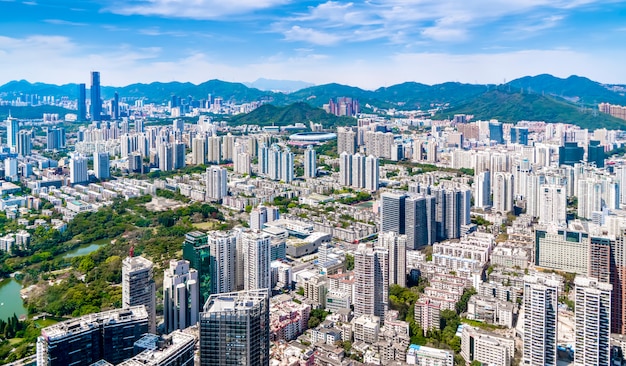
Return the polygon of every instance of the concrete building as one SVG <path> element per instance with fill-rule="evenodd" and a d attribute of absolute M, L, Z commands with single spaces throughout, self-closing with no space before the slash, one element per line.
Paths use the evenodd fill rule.
<path fill-rule="evenodd" d="M 228 191 L 227 185 L 228 181 L 227 174 L 227 169 L 217 166 L 212 166 L 206 169 L 206 196 L 208 200 L 213 201 L 220 201 L 227 195 Z"/>
<path fill-rule="evenodd" d="M 378 242 L 377 246 L 385 249 L 388 251 L 389 259 L 388 266 L 389 270 L 388 281 L 389 285 L 398 285 L 406 288 L 406 255 L 407 235 L 401 235 L 391 232 L 384 232 L 379 234 Z"/>
<path fill-rule="evenodd" d="M 153 277 L 153 263 L 144 257 L 137 257 L 129 256 L 122 261 L 122 308 L 128 308 L 143 305 L 145 306 L 149 321 L 149 331 L 156 334 L 156 292 L 155 283 Z"/>
<path fill-rule="evenodd" d="M 463 324 L 461 340 L 461 354 L 467 363 L 477 361 L 484 365 L 495 366 L 510 366 L 514 357 L 515 349 L 515 339 L 502 336 Z"/>
<path fill-rule="evenodd" d="M 177 330 L 167 335 L 159 336 L 152 334 L 146 334 L 134 344 L 135 352 L 141 351 L 131 358 L 117 365 L 118 366 L 194 366 L 194 350 L 197 340 L 194 335 Z"/>
<path fill-rule="evenodd" d="M 354 256 L 355 293 L 354 310 L 355 316 L 368 315 L 375 315 L 383 319 L 388 308 L 389 268 L 389 254 L 388 250 L 380 248 L 369 248 L 364 244 L 360 244 Z"/>
<path fill-rule="evenodd" d="M 407 353 L 406 362 L 408 365 L 429 366 L 454 366 L 454 352 L 445 350 L 411 344 Z"/>
<path fill-rule="evenodd" d="M 304 156 L 304 178 L 315 178 L 317 174 L 316 155 L 316 151 L 314 150 L 312 145 L 309 145 L 305 151 Z"/>
<path fill-rule="evenodd" d="M 270 267 L 271 257 L 270 252 L 271 238 L 268 234 L 252 231 L 243 231 L 240 237 L 240 246 L 243 257 L 243 280 L 244 290 L 254 290 L 271 288 Z"/>
<path fill-rule="evenodd" d="M 558 289 L 560 285 L 559 281 L 553 278 L 549 278 L 542 276 L 530 276 L 528 275 L 524 277 L 524 297 L 523 301 L 524 319 L 522 319 L 524 332 L 523 339 L 523 357 L 522 364 L 532 366 L 556 366 L 557 358 L 557 328 L 558 306 Z"/>
<path fill-rule="evenodd" d="M 578 366 L 589 365 L 607 366 L 611 365 L 610 358 L 610 352 L 611 348 L 610 339 L 611 297 L 612 285 L 608 283 L 599 282 L 595 279 L 581 276 L 577 276 L 574 281 L 575 289 L 575 329 L 576 339 L 575 344 L 574 365 Z"/>
<path fill-rule="evenodd" d="M 94 164 L 94 174 L 97 179 L 104 180 L 110 178 L 110 171 L 109 154 L 106 152 L 100 152 L 96 151 L 93 156 Z"/>
<path fill-rule="evenodd" d="M 170 260 L 169 267 L 164 271 L 163 288 L 163 305 L 164 325 L 165 333 L 170 333 L 177 329 L 184 329 L 190 326 L 197 324 L 199 313 L 199 294 L 198 271 L 190 267 L 189 261 L 183 260 Z"/>
<path fill-rule="evenodd" d="M 88 163 L 87 158 L 79 154 L 72 154 L 72 155 L 69 161 L 70 171 L 70 184 L 76 184 L 85 183 L 89 181 L 88 170 Z"/>
<path fill-rule="evenodd" d="M 270 325 L 268 289 L 259 289 L 255 290 L 211 295 L 204 306 L 204 310 L 200 316 L 200 366 L 250 365 L 269 366 L 270 351 Z"/>
<path fill-rule="evenodd" d="M 211 294 L 232 292 L 237 290 L 237 265 L 239 258 L 237 258 L 237 250 L 238 232 L 234 231 L 212 231 L 207 233 L 207 242 L 210 251 L 211 285 Z"/>

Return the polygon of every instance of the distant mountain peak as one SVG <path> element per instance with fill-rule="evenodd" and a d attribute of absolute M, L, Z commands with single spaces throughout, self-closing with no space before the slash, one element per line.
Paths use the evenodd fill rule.
<path fill-rule="evenodd" d="M 290 93 L 316 85 L 314 84 L 302 81 L 284 80 L 268 79 L 264 78 L 260 78 L 252 82 L 247 82 L 243 83 L 244 85 L 264 91 L 271 91 L 275 92 Z"/>

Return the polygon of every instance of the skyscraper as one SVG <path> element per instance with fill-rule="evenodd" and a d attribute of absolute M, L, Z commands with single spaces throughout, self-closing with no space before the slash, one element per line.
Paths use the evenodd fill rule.
<path fill-rule="evenodd" d="M 381 213 L 381 232 L 386 232 L 390 231 L 399 234 L 405 234 L 405 220 L 406 210 L 405 206 L 407 195 L 403 193 L 384 192 L 381 196 L 381 203 L 380 207 Z"/>
<path fill-rule="evenodd" d="M 70 168 L 70 183 L 75 184 L 84 183 L 89 181 L 88 172 L 87 158 L 80 154 L 74 154 L 71 155 L 69 162 Z"/>
<path fill-rule="evenodd" d="M 197 270 L 198 274 L 200 294 L 198 306 L 200 308 L 202 303 L 208 298 L 211 293 L 211 259 L 210 248 L 208 244 L 208 236 L 202 232 L 196 231 L 185 234 L 185 239 L 183 243 L 183 258 L 189 261 L 191 267 Z"/>
<path fill-rule="evenodd" d="M 380 173 L 379 170 L 379 159 L 373 156 L 374 155 L 370 155 L 365 158 L 365 173 L 364 171 L 365 176 L 364 189 L 374 192 L 378 190 L 379 186 Z"/>
<path fill-rule="evenodd" d="M 590 140 L 587 150 L 587 162 L 595 164 L 596 167 L 601 168 L 605 166 L 604 162 L 605 156 L 604 146 L 600 145 L 600 141 L 594 140 Z"/>
<path fill-rule="evenodd" d="M 120 118 L 119 101 L 119 96 L 117 90 L 114 94 L 114 98 L 112 102 L 112 116 L 111 116 L 114 120 L 118 120 Z"/>
<path fill-rule="evenodd" d="M 289 183 L 293 181 L 294 177 L 294 155 L 289 148 L 285 148 L 281 153 L 280 158 L 281 159 L 280 180 L 284 181 L 285 183 Z"/>
<path fill-rule="evenodd" d="M 246 231 L 241 234 L 240 239 L 241 243 L 239 247 L 242 254 L 243 261 L 243 284 L 245 290 L 254 290 L 258 289 L 271 288 L 270 268 L 271 256 L 270 245 L 271 247 L 271 237 L 267 234 L 254 231 Z"/>
<path fill-rule="evenodd" d="M 352 186 L 352 155 L 344 151 L 340 155 L 340 163 L 339 161 L 340 169 L 340 184 L 343 186 Z"/>
<path fill-rule="evenodd" d="M 430 196 L 411 196 L 405 199 L 405 232 L 407 236 L 406 240 L 408 249 L 417 250 L 426 246 L 434 244 L 436 240 L 436 231 L 435 210 L 436 206 L 434 197 Z"/>
<path fill-rule="evenodd" d="M 611 296 L 612 287 L 610 283 L 599 282 L 595 279 L 589 277 L 577 276 L 574 281 L 575 289 L 575 346 L 574 365 L 579 366 L 591 365 L 606 366 L 610 366 L 610 351 L 611 347 L 610 340 Z"/>
<path fill-rule="evenodd" d="M 16 119 L 9 116 L 6 121 L 7 144 L 7 146 L 13 150 L 17 147 L 17 142 L 19 130 L 19 121 Z"/>
<path fill-rule="evenodd" d="M 100 73 L 96 71 L 91 71 L 91 87 L 90 91 L 91 95 L 91 117 L 92 121 L 98 122 L 102 120 L 101 113 L 102 115 L 102 105 L 100 83 Z M 99 124 L 96 125 L 99 127 Z"/>
<path fill-rule="evenodd" d="M 46 130 L 46 134 L 47 150 L 56 150 L 65 148 L 66 143 L 65 136 L 65 131 L 63 127 L 57 126 L 55 127 L 48 127 Z"/>
<path fill-rule="evenodd" d="M 123 260 L 122 265 L 122 308 L 128 308 L 141 305 L 145 306 L 149 321 L 149 331 L 156 334 L 156 292 L 155 283 L 153 277 L 153 263 L 146 258 L 130 256 Z"/>
<path fill-rule="evenodd" d="M 267 289 L 254 290 L 212 295 L 207 301 L 200 316 L 200 366 L 228 366 L 245 365 L 268 366 L 270 356 L 269 294 Z"/>
<path fill-rule="evenodd" d="M 206 137 L 202 135 L 197 135 L 192 141 L 192 164 L 197 165 L 201 165 L 206 163 L 206 158 L 207 142 Z"/>
<path fill-rule="evenodd" d="M 548 225 L 552 224 L 563 227 L 566 227 L 567 211 L 567 200 L 566 187 L 561 185 L 553 184 L 548 185 L 543 185 L 540 187 L 539 204 L 539 223 Z"/>
<path fill-rule="evenodd" d="M 172 151 L 173 165 L 173 169 L 179 169 L 184 168 L 186 164 L 185 149 L 185 144 L 182 142 L 176 142 L 172 144 L 173 153 Z"/>
<path fill-rule="evenodd" d="M 93 156 L 94 166 L 94 173 L 96 178 L 101 180 L 110 178 L 110 165 L 109 156 L 108 152 L 103 152 L 95 151 Z"/>
<path fill-rule="evenodd" d="M 226 196 L 228 191 L 227 186 L 227 169 L 217 166 L 212 166 L 206 169 L 206 194 L 207 200 L 216 201 L 220 201 Z"/>
<path fill-rule="evenodd" d="M 221 160 L 221 150 L 222 152 L 221 136 L 214 135 L 207 137 L 207 162 L 211 164 L 219 164 Z"/>
<path fill-rule="evenodd" d="M 236 291 L 238 274 L 237 271 L 237 244 L 238 236 L 236 231 L 212 231 L 208 233 L 208 244 L 210 249 L 211 285 L 211 294 L 226 293 Z"/>
<path fill-rule="evenodd" d="M 337 150 L 338 154 L 345 152 L 351 155 L 356 152 L 357 142 L 357 137 L 356 133 L 352 128 L 348 127 L 337 127 Z"/>
<path fill-rule="evenodd" d="M 352 156 L 352 186 L 356 188 L 365 188 L 366 166 L 366 157 L 358 153 Z"/>
<path fill-rule="evenodd" d="M 79 95 L 77 103 L 77 119 L 79 122 L 87 120 L 86 115 L 87 115 L 86 110 L 86 84 L 82 83 L 78 85 L 79 91 Z"/>
<path fill-rule="evenodd" d="M 355 317 L 363 315 L 374 315 L 383 319 L 388 308 L 389 268 L 389 253 L 387 249 L 366 247 L 366 244 L 360 244 L 354 256 L 355 297 L 354 302 L 354 313 Z"/>
<path fill-rule="evenodd" d="M 493 209 L 497 212 L 509 212 L 513 210 L 514 202 L 513 187 L 514 189 L 514 176 L 510 173 L 497 172 L 494 174 L 493 185 Z"/>
<path fill-rule="evenodd" d="M 305 151 L 304 156 L 304 178 L 315 178 L 317 169 L 316 164 L 316 151 L 314 150 L 312 145 L 309 145 Z"/>
<path fill-rule="evenodd" d="M 199 316 L 199 291 L 198 274 L 197 270 L 190 268 L 190 263 L 186 260 L 170 260 L 169 267 L 165 269 L 163 283 L 163 308 L 165 333 L 170 333 L 177 329 L 183 329 L 196 324 Z"/>
<path fill-rule="evenodd" d="M 32 146 L 32 132 L 30 131 L 23 130 L 18 133 L 16 150 L 17 154 L 23 157 L 29 156 L 31 154 Z"/>
<path fill-rule="evenodd" d="M 489 124 L 489 137 L 491 141 L 494 141 L 499 144 L 503 144 L 504 142 L 503 128 L 502 123 L 501 123 L 497 121 L 490 121 Z"/>
<path fill-rule="evenodd" d="M 406 288 L 406 260 L 407 240 L 407 236 L 398 234 L 391 232 L 384 232 L 379 234 L 379 237 L 377 246 L 386 249 L 388 252 L 388 266 L 389 270 L 388 281 L 388 285 L 398 285 Z"/>
<path fill-rule="evenodd" d="M 476 175 L 474 196 L 475 198 L 475 206 L 479 208 L 483 208 L 491 207 L 491 176 L 490 171 L 487 170 Z"/>
<path fill-rule="evenodd" d="M 612 244 L 610 250 L 610 281 L 613 287 L 612 296 L 611 333 L 626 334 L 626 231 L 621 231 Z"/>
<path fill-rule="evenodd" d="M 539 276 L 524 276 L 524 294 L 523 301 L 524 317 L 523 322 L 524 328 L 523 357 L 523 364 L 531 366 L 556 366 L 557 356 L 557 337 L 558 293 L 559 281 L 555 279 Z"/>

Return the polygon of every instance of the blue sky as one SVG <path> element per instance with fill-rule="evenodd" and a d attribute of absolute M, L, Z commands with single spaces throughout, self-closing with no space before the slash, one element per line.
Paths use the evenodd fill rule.
<path fill-rule="evenodd" d="M 0 0 L 0 84 L 15 79 L 55 83 L 88 82 L 91 69 L 101 71 L 102 84 L 120 86 L 137 82 L 166 81 L 189 81 L 198 83 L 211 79 L 245 82 L 262 78 L 300 80 L 318 84 L 336 82 L 372 89 L 407 81 L 415 81 L 431 84 L 448 81 L 498 83 L 526 75 L 549 73 L 562 77 L 577 74 L 605 83 L 626 83 L 626 1 L 562 0 L 388 0 L 352 1 L 237 0 Z"/>

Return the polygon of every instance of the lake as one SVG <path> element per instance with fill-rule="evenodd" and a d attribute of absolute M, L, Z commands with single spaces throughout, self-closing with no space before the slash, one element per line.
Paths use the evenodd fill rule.
<path fill-rule="evenodd" d="M 82 245 L 70 251 L 63 255 L 63 259 L 67 259 L 87 255 L 99 249 L 102 245 L 110 243 L 110 239 L 100 239 L 102 240 L 95 241 L 91 243 Z"/>
<path fill-rule="evenodd" d="M 24 306 L 23 301 L 20 295 L 20 291 L 22 287 L 15 279 L 11 278 L 9 279 L 5 279 L 0 282 L 0 319 L 6 320 L 15 314 L 19 317 L 28 313 Z"/>

